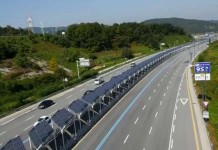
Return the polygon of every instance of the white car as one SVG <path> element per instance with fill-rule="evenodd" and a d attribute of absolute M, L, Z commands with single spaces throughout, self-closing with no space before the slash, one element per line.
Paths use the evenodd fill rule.
<path fill-rule="evenodd" d="M 51 118 L 47 116 L 42 116 L 37 120 L 38 121 L 34 123 L 34 127 L 35 126 L 39 123 L 45 120 L 49 123 L 51 123 Z"/>
<path fill-rule="evenodd" d="M 137 64 L 134 62 L 133 62 L 131 63 L 131 67 L 133 67 Z"/>
<path fill-rule="evenodd" d="M 104 82 L 103 78 L 101 77 L 99 77 L 95 79 L 94 83 L 97 85 L 98 85 Z"/>

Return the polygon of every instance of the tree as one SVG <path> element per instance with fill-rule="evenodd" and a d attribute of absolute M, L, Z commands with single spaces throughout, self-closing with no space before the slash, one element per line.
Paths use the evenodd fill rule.
<path fill-rule="evenodd" d="M 56 58 L 51 58 L 51 60 L 49 62 L 49 69 L 54 72 L 56 72 L 58 70 L 58 66 Z"/>
<path fill-rule="evenodd" d="M 129 48 L 123 48 L 122 51 L 122 57 L 125 58 L 130 59 L 134 57 L 134 56 L 131 49 Z"/>

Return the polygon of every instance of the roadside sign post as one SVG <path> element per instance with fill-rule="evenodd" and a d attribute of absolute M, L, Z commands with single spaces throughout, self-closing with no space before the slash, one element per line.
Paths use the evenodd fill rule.
<path fill-rule="evenodd" d="M 210 80 L 210 73 L 211 69 L 210 66 L 210 62 L 197 62 L 194 67 L 195 73 L 195 81 L 202 81 L 202 100 L 205 101 L 205 79 L 206 81 Z"/>
<path fill-rule="evenodd" d="M 77 67 L 78 79 L 80 79 L 79 66 L 84 67 L 90 67 L 90 60 L 88 59 L 83 58 L 79 58 L 79 61 L 77 60 L 76 59 Z"/>

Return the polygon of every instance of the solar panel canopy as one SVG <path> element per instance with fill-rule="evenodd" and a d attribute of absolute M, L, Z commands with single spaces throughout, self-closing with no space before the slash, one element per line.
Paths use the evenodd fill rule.
<path fill-rule="evenodd" d="M 50 136 L 53 131 L 53 129 L 45 120 L 41 122 L 34 127 L 29 131 L 29 135 L 31 140 L 35 147 L 39 148 L 40 145 L 44 144 L 44 143 L 49 136 Z"/>
<path fill-rule="evenodd" d="M 1 150 L 26 150 L 26 148 L 24 146 L 22 139 L 21 140 L 20 136 L 18 136 L 14 138 L 7 142 Z"/>
<path fill-rule="evenodd" d="M 64 128 L 64 127 L 69 121 L 70 120 L 73 118 L 73 114 L 72 114 L 64 108 L 59 110 L 52 116 L 51 120 L 52 119 L 59 127 Z"/>
<path fill-rule="evenodd" d="M 82 113 L 84 109 L 88 106 L 88 104 L 78 99 L 74 101 L 68 106 L 69 109 L 73 111 L 73 112 L 77 114 Z"/>

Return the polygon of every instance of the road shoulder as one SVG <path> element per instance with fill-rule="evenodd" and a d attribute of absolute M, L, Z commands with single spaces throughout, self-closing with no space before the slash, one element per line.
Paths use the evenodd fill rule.
<path fill-rule="evenodd" d="M 208 135 L 208 132 L 206 128 L 206 125 L 203 119 L 202 115 L 202 111 L 201 111 L 199 102 L 195 92 L 192 78 L 191 68 L 189 66 L 187 70 L 188 72 L 188 81 L 189 85 L 188 85 L 192 102 L 193 105 L 192 105 L 194 109 L 194 113 L 196 121 L 197 129 L 198 129 L 199 139 L 201 146 L 202 150 L 210 150 L 212 149 L 211 146 Z"/>

